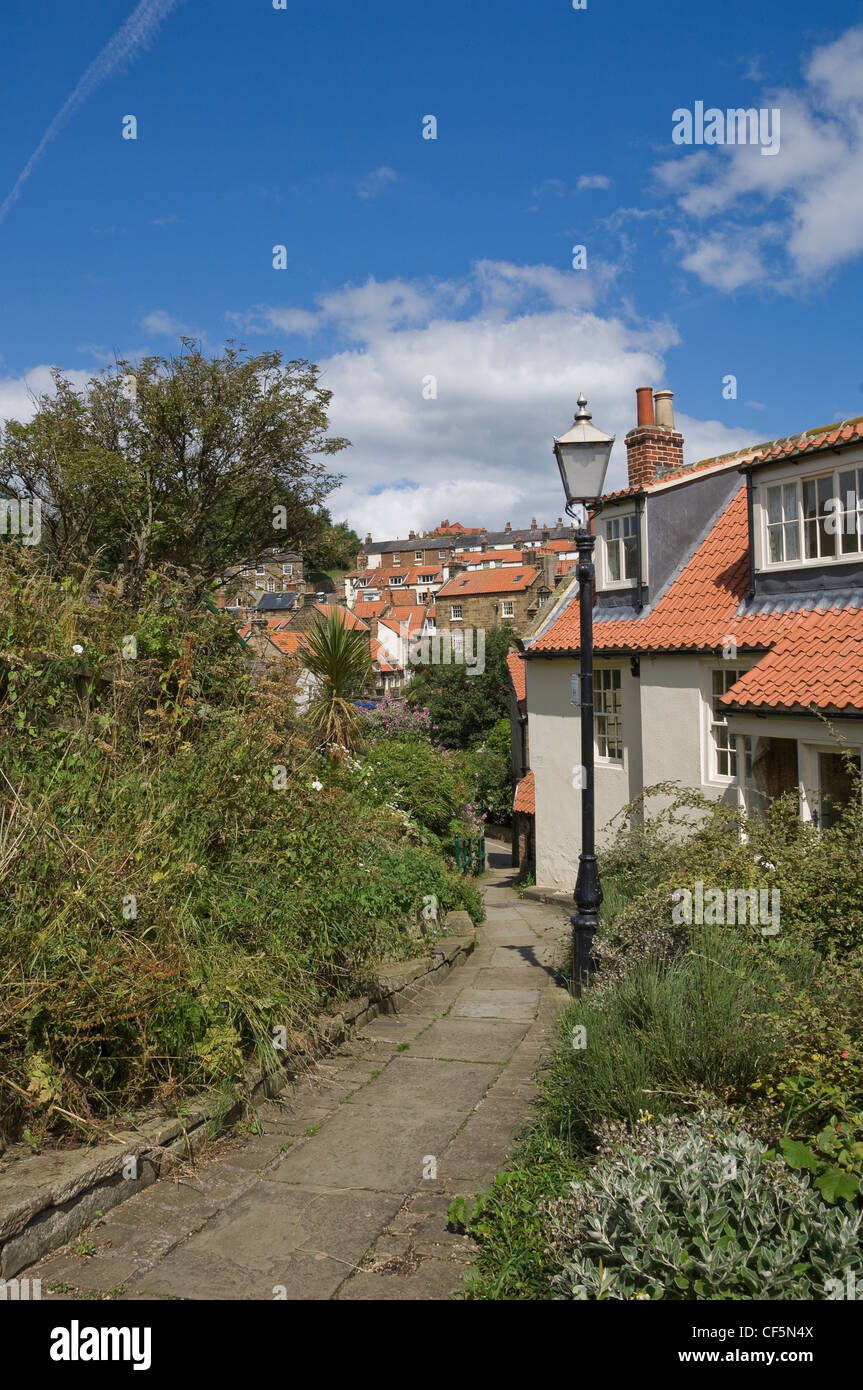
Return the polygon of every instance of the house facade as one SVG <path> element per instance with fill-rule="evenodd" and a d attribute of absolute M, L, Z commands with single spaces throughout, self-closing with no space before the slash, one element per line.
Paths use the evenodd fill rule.
<path fill-rule="evenodd" d="M 298 552 L 280 550 L 273 548 L 265 552 L 252 563 L 232 567 L 223 577 L 224 607 L 234 609 L 249 609 L 255 606 L 262 594 L 304 593 L 307 587 L 302 556 Z"/>
<path fill-rule="evenodd" d="M 538 563 L 475 569 L 457 573 L 442 586 L 434 599 L 438 629 L 448 628 L 453 633 L 470 628 L 485 631 L 495 628 L 509 628 L 516 636 L 526 633 L 543 606 L 550 602 L 556 583 L 556 556 L 537 556 Z"/>
<path fill-rule="evenodd" d="M 682 438 L 674 427 L 670 393 L 638 392 L 638 424 L 627 436 L 630 487 L 602 499 L 592 521 L 597 538 L 594 622 L 595 795 L 598 843 L 608 840 L 611 820 L 645 787 L 672 780 L 755 814 L 785 791 L 795 795 L 801 817 L 826 826 L 852 791 L 845 752 L 861 762 L 863 735 L 863 418 L 683 468 Z M 543 887 L 573 890 L 581 831 L 578 583 L 573 573 L 524 639 L 526 699 L 535 808 L 536 882 Z"/>

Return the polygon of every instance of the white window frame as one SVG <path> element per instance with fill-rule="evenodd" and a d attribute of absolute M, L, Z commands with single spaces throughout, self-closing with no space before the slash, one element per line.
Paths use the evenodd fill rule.
<path fill-rule="evenodd" d="M 611 666 L 602 666 L 594 669 L 593 676 L 594 720 L 594 754 L 596 761 L 602 765 L 620 767 L 624 765 L 625 747 L 623 733 L 623 676 L 621 667 Z M 606 693 L 613 693 L 615 689 L 619 692 L 616 711 L 612 700 L 612 710 L 604 709 Z M 608 753 L 610 747 L 619 748 L 619 753 Z M 617 735 L 612 739 L 611 732 L 614 727 Z"/>
<path fill-rule="evenodd" d="M 393 566 L 397 566 L 401 564 L 400 552 L 392 554 L 392 562 Z"/>
<path fill-rule="evenodd" d="M 462 604 L 458 603 L 451 603 L 451 621 L 463 621 L 463 611 Z"/>
<path fill-rule="evenodd" d="M 757 663 L 753 660 L 739 657 L 734 660 L 722 661 L 715 658 L 705 662 L 705 686 L 701 692 L 704 712 L 702 750 L 702 777 L 704 784 L 723 787 L 738 786 L 742 793 L 745 789 L 744 762 L 747 753 L 746 740 L 747 736 L 731 733 L 726 729 L 727 749 L 719 749 L 714 734 L 714 729 L 721 726 L 714 714 L 714 672 L 734 678 L 728 680 L 726 691 Z M 727 751 L 729 755 L 729 768 L 733 766 L 736 771 L 726 774 L 719 771 L 719 751 Z M 727 713 L 722 719 L 722 727 L 727 727 Z"/>
<path fill-rule="evenodd" d="M 438 560 L 445 560 L 447 557 L 447 550 L 438 550 Z"/>
<path fill-rule="evenodd" d="M 638 583 L 637 570 L 638 514 L 634 509 L 616 510 L 612 513 L 598 517 L 603 563 L 603 589 L 616 590 L 633 588 Z M 631 538 L 636 541 L 636 548 L 634 552 L 635 572 L 631 577 L 625 577 L 625 555 L 624 540 Z M 611 546 L 617 546 L 620 562 L 620 578 L 616 579 L 612 578 L 611 553 Z M 607 527 L 620 523 L 620 536 L 609 539 L 607 535 Z M 624 533 L 628 522 L 632 522 L 631 536 L 627 537 Z"/>
<path fill-rule="evenodd" d="M 282 564 L 282 575 L 293 576 L 293 564 Z"/>
<path fill-rule="evenodd" d="M 501 600 L 501 614 L 502 618 L 515 618 L 515 605 L 514 600 Z"/>
<path fill-rule="evenodd" d="M 423 550 L 415 550 L 414 555 L 415 563 L 422 564 L 423 556 Z"/>
<path fill-rule="evenodd" d="M 863 459 L 855 458 L 820 466 L 758 478 L 756 486 L 756 533 L 758 545 L 758 572 L 779 572 L 863 561 Z M 804 515 L 804 500 L 807 483 L 816 487 L 816 509 L 821 505 L 818 495 L 819 483 L 825 499 L 839 499 L 841 509 L 832 524 L 839 524 L 832 536 L 823 536 L 817 519 L 828 514 L 817 510 L 814 517 Z M 817 550 L 825 540 L 835 539 L 835 554 L 806 555 L 807 544 L 811 542 L 813 525 Z M 771 522 L 770 489 L 781 489 L 781 520 Z M 778 528 L 783 541 L 782 558 L 771 559 L 771 536 Z M 857 505 L 852 510 L 847 507 L 847 478 L 847 474 L 854 474 Z M 787 534 L 793 525 L 798 555 L 787 558 Z M 786 490 L 795 490 L 793 519 Z M 854 518 L 850 534 L 845 528 L 850 516 Z"/>
<path fill-rule="evenodd" d="M 262 564 L 257 565 L 255 571 L 256 575 L 266 575 L 266 567 Z"/>

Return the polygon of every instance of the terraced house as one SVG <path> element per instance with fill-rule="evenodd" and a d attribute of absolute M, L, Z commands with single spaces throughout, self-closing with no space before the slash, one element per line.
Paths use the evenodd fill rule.
<path fill-rule="evenodd" d="M 487 630 L 493 628 L 508 627 L 517 635 L 525 633 L 542 607 L 550 601 L 557 579 L 557 557 L 552 551 L 535 555 L 535 563 L 525 563 L 492 568 L 473 569 L 454 574 L 437 593 L 435 600 L 438 628 L 450 628 L 453 633 L 468 628 Z"/>
<path fill-rule="evenodd" d="M 824 826 L 853 792 L 847 754 L 860 766 L 863 732 L 863 417 L 683 467 L 683 439 L 674 427 L 669 393 L 664 392 L 658 425 L 649 387 L 639 394 L 639 423 L 627 436 L 629 487 L 602 498 L 596 514 L 595 701 L 596 813 L 600 844 L 607 823 L 644 787 L 671 779 L 757 814 L 769 800 L 789 791 L 796 796 L 801 817 Z M 534 624 L 524 643 L 530 768 L 519 806 L 535 803 L 536 883 L 571 890 L 575 880 L 580 834 L 580 795 L 572 772 L 581 759 L 576 677 L 579 673 L 578 583 L 573 576 Z"/>

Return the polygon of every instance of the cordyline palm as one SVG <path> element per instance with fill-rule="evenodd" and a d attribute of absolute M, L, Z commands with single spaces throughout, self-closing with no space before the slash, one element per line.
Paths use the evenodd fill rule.
<path fill-rule="evenodd" d="M 361 715 L 353 701 L 364 693 L 371 679 L 371 664 L 366 632 L 347 628 L 336 612 L 312 628 L 298 653 L 301 663 L 319 682 L 321 688 L 309 705 L 307 720 L 329 750 L 350 749 L 356 744 Z"/>

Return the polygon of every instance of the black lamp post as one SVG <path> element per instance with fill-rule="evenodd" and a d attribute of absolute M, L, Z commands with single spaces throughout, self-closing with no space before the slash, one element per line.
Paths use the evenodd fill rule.
<path fill-rule="evenodd" d="M 573 987 L 578 991 L 594 967 L 593 948 L 602 897 L 595 846 L 593 656 L 592 588 L 594 576 L 593 551 L 595 538 L 590 528 L 589 510 L 601 496 L 614 438 L 593 427 L 585 396 L 580 393 L 573 425 L 567 433 L 554 440 L 554 449 L 565 491 L 567 513 L 574 517 L 574 506 L 579 505 L 584 511 L 575 536 L 578 553 L 577 576 L 579 583 L 580 632 L 580 673 L 582 841 L 577 880 L 574 894 L 577 910 L 571 920 L 573 928 Z"/>

